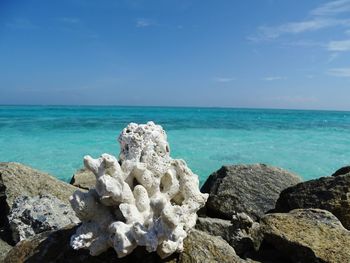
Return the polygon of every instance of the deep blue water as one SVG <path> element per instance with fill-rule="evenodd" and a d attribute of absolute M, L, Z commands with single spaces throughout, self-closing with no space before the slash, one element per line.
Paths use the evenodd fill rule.
<path fill-rule="evenodd" d="M 82 166 L 82 157 L 87 154 L 97 157 L 106 152 L 118 156 L 119 146 L 116 140 L 119 133 L 129 122 L 144 123 L 150 120 L 162 125 L 167 132 L 173 158 L 183 158 L 193 171 L 197 173 L 202 183 L 209 174 L 224 164 L 251 163 L 265 163 L 281 167 L 296 173 L 306 179 L 315 178 L 331 174 L 334 170 L 350 163 L 350 112 L 277 110 L 253 109 L 201 108 L 128 107 L 75 106 L 0 106 L 0 161 L 17 161 L 50 173 L 63 180 L 69 181 L 74 171 Z"/>

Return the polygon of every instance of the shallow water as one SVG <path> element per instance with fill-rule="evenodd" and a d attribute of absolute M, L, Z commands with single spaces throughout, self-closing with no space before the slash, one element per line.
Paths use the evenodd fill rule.
<path fill-rule="evenodd" d="M 331 174 L 335 170 L 350 163 L 350 112 L 273 110 L 251 109 L 194 108 L 131 107 L 73 106 L 0 106 L 0 161 L 13 161 L 20 162 L 50 173 L 63 180 L 69 181 L 74 171 L 81 167 L 83 155 L 89 154 L 96 157 L 105 152 L 117 155 L 119 151 L 119 146 L 116 141 L 118 134 L 129 122 L 144 123 L 150 120 L 162 125 L 167 132 L 173 157 L 184 159 L 193 171 L 198 174 L 202 183 L 209 174 L 224 164 L 253 163 L 260 162 L 281 167 L 301 175 L 305 180 Z"/>

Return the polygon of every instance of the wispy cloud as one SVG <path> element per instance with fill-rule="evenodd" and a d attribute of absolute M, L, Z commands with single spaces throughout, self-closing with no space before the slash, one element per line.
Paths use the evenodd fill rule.
<path fill-rule="evenodd" d="M 62 17 L 58 19 L 60 20 L 60 21 L 71 24 L 77 24 L 81 22 L 81 20 L 79 18 L 75 17 Z"/>
<path fill-rule="evenodd" d="M 327 47 L 328 50 L 331 51 L 335 51 L 339 52 L 344 51 L 350 51 L 350 39 L 346 40 L 334 41 L 330 41 Z"/>
<path fill-rule="evenodd" d="M 214 81 L 222 83 L 226 83 L 231 82 L 235 80 L 235 78 L 231 77 L 217 77 L 213 79 L 215 80 Z"/>
<path fill-rule="evenodd" d="M 153 20 L 149 19 L 140 18 L 138 19 L 137 19 L 136 23 L 136 27 L 142 28 L 144 27 L 148 27 L 156 25 L 156 24 Z"/>
<path fill-rule="evenodd" d="M 327 73 L 332 76 L 339 77 L 350 77 L 350 68 L 332 68 L 334 69 L 329 69 Z"/>
<path fill-rule="evenodd" d="M 338 26 L 350 27 L 350 19 L 334 19 L 316 18 L 312 19 L 298 22 L 291 22 L 287 23 L 277 26 L 260 26 L 258 29 L 258 33 L 252 36 L 247 37 L 250 40 L 256 42 L 276 39 L 286 34 L 297 34 L 306 32 L 310 32 L 319 30 L 333 27 Z"/>
<path fill-rule="evenodd" d="M 335 0 L 337 1 L 332 1 L 324 4 L 316 8 L 310 12 L 312 14 L 310 15 L 319 16 L 328 16 L 337 15 L 341 13 L 350 12 L 350 0 Z"/>
<path fill-rule="evenodd" d="M 23 18 L 17 18 L 12 21 L 5 24 L 7 27 L 15 29 L 35 29 L 39 27 L 35 25 L 29 20 L 24 18 Z"/>
<path fill-rule="evenodd" d="M 316 31 L 341 26 L 346 28 L 350 27 L 350 19 L 337 17 L 336 16 L 342 13 L 350 12 L 350 0 L 336 0 L 319 6 L 309 12 L 308 16 L 305 20 L 284 23 L 279 25 L 271 26 L 262 26 L 258 27 L 257 32 L 253 35 L 248 37 L 248 41 L 249 40 L 256 42 L 277 39 L 283 35 L 290 34 L 298 34 L 308 32 Z"/>
<path fill-rule="evenodd" d="M 262 80 L 267 81 L 272 81 L 283 80 L 287 78 L 280 76 L 267 76 L 263 78 L 262 79 Z"/>

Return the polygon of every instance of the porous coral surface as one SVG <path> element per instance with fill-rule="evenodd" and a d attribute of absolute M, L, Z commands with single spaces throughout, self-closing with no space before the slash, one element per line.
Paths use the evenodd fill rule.
<path fill-rule="evenodd" d="M 96 175 L 96 187 L 86 192 L 76 191 L 70 199 L 73 208 L 82 224 L 71 238 L 71 244 L 74 249 L 86 248 L 90 250 L 90 254 L 97 255 L 105 251 L 110 247 L 114 248 L 119 257 L 123 257 L 129 254 L 138 246 L 144 246 L 149 252 L 156 251 L 163 258 L 175 252 L 181 252 L 183 248 L 183 241 L 196 222 L 197 217 L 196 212 L 205 205 L 208 195 L 200 193 L 198 176 L 191 171 L 183 160 L 171 159 L 166 134 L 162 127 L 151 122 L 140 124 L 130 123 L 121 133 L 118 139 L 121 149 L 118 161 L 113 155 L 103 154 L 98 160 L 88 156 L 84 157 L 84 165 Z"/>

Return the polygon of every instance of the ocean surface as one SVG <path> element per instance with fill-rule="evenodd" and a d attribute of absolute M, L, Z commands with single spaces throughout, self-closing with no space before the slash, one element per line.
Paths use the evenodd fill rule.
<path fill-rule="evenodd" d="M 280 167 L 298 174 L 305 180 L 329 175 L 337 169 L 350 163 L 350 112 L 289 110 L 241 109 L 213 108 L 130 107 L 94 106 L 0 106 L 0 161 L 11 161 L 20 162 L 49 173 L 64 181 L 69 181 L 73 173 L 83 166 L 82 159 L 87 154 L 97 158 L 103 153 L 118 155 L 119 147 L 116 139 L 120 132 L 129 122 L 144 123 L 151 120 L 163 126 L 167 133 L 172 157 L 184 159 L 192 170 L 199 175 L 201 183 L 213 172 L 225 164 L 264 163 Z"/>

